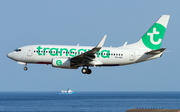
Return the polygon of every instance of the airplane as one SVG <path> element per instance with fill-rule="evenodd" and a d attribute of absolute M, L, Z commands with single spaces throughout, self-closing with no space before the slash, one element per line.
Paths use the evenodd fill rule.
<path fill-rule="evenodd" d="M 58 45 L 31 45 L 20 47 L 14 50 L 14 51 L 7 54 L 7 57 L 15 61 L 19 64 L 23 64 L 25 66 L 24 68 L 25 72 L 27 69 L 28 71 L 27 64 L 31 63 L 32 64 L 50 64 L 53 66 L 51 67 L 70 69 L 78 69 L 79 67 L 83 67 L 82 68 L 81 72 L 84 74 L 91 74 L 92 70 L 88 67 L 92 67 L 115 66 L 120 66 L 124 65 L 133 64 L 150 60 L 161 57 L 166 48 L 161 48 L 162 43 L 167 26 L 170 16 L 171 15 L 162 15 L 137 42 L 128 45 L 126 41 L 123 46 L 117 47 L 103 47 L 104 43 L 106 39 L 107 35 L 104 35 L 100 42 L 94 47 L 92 46 L 82 46 L 76 45 L 78 46 Z"/>

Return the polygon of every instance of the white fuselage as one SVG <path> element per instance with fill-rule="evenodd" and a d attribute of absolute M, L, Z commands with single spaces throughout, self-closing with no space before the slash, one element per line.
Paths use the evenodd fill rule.
<path fill-rule="evenodd" d="M 52 64 L 52 59 L 62 57 L 67 57 L 71 58 L 80 54 L 88 51 L 92 49 L 94 47 L 88 46 L 70 46 L 52 45 L 31 45 L 18 48 L 21 51 L 14 51 L 8 54 L 8 57 L 16 61 L 24 63 L 45 64 Z M 123 47 L 103 47 L 95 54 L 95 58 L 93 60 L 91 65 L 88 66 L 117 66 L 131 64 L 139 62 L 145 61 L 156 58 L 160 57 L 163 54 L 161 53 L 156 55 L 148 54 L 144 54 L 148 51 L 144 49 L 135 49 Z M 84 65 L 80 65 L 78 66 L 82 66 Z"/>

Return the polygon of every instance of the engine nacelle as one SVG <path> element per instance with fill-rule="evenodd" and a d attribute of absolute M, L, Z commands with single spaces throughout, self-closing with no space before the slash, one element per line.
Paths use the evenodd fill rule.
<path fill-rule="evenodd" d="M 56 58 L 52 59 L 52 65 L 53 67 L 62 68 L 71 68 L 71 62 L 70 58 L 66 57 L 62 57 L 60 58 Z"/>

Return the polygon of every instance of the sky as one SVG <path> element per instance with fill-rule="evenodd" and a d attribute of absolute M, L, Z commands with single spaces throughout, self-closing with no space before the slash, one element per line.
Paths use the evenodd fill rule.
<path fill-rule="evenodd" d="M 180 13 L 179 0 L 111 0 L 32 0 L 0 0 L 0 42 L 1 52 L 0 56 L 1 60 L 0 69 L 0 91 L 58 91 L 69 88 L 75 91 L 180 91 L 179 82 L 180 78 L 179 65 L 179 59 L 177 58 L 180 54 L 179 49 L 179 45 L 180 37 L 179 39 Z M 50 65 L 28 64 L 28 71 L 23 70 L 23 65 L 18 64 L 14 61 L 6 57 L 7 53 L 8 53 L 19 47 L 29 45 L 40 44 L 71 45 L 96 46 L 103 36 L 108 35 L 104 45 L 106 47 L 112 46 L 117 47 L 122 46 L 126 40 L 129 44 L 138 41 L 141 37 L 161 15 L 166 14 L 171 15 L 171 16 L 163 42 L 162 47 L 167 49 L 161 58 L 136 64 L 113 67 L 92 67 L 92 74 L 88 75 L 85 75 L 81 73 L 82 66 L 78 69 L 68 69 L 54 68 Z"/>

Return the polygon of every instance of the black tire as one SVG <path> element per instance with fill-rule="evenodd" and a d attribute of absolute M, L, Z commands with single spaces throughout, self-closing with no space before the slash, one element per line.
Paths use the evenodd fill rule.
<path fill-rule="evenodd" d="M 91 69 L 87 69 L 87 72 L 85 73 L 90 74 L 92 73 L 92 70 Z"/>
<path fill-rule="evenodd" d="M 88 73 L 87 72 L 87 69 L 86 68 L 82 68 L 81 72 L 84 74 Z"/>
<path fill-rule="evenodd" d="M 26 67 L 24 67 L 24 70 L 27 71 L 29 69 Z"/>

